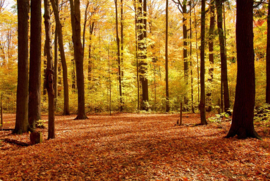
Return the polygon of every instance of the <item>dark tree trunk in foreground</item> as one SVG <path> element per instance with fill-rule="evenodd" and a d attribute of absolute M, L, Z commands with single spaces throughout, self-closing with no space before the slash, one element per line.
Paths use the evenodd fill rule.
<path fill-rule="evenodd" d="M 254 129 L 253 119 L 254 115 L 255 95 L 255 78 L 254 61 L 253 38 L 253 0 L 236 0 L 237 9 L 237 13 L 236 17 L 237 21 L 236 26 L 237 55 L 237 64 L 238 66 L 236 91 L 235 102 L 234 106 L 232 124 L 229 132 L 226 137 L 232 137 L 238 134 L 238 138 L 243 139 L 249 137 L 253 137 L 258 138 L 258 136 Z"/>
<path fill-rule="evenodd" d="M 122 88 L 121 73 L 121 68 L 120 47 L 119 35 L 118 26 L 118 11 L 117 0 L 115 0 L 115 6 L 116 22 L 116 33 L 117 49 L 118 65 L 118 76 L 119 86 L 120 102 L 120 112 L 124 111 L 123 110 L 123 106 L 122 103 L 123 105 L 122 96 Z"/>
<path fill-rule="evenodd" d="M 30 46 L 30 70 L 29 75 L 30 73 L 29 80 L 29 110 L 28 108 L 29 113 L 28 114 L 30 130 L 31 128 L 33 132 L 34 131 L 36 124 L 37 121 L 41 119 L 41 103 L 40 105 L 41 97 L 41 0 L 32 0 L 31 3 L 31 36 L 30 41 L 31 39 Z"/>
<path fill-rule="evenodd" d="M 226 113 L 229 109 L 230 108 L 229 95 L 228 81 L 227 74 L 227 60 L 225 46 L 225 41 L 223 28 L 222 23 L 223 23 L 222 10 L 222 0 L 216 0 L 217 17 L 217 21 L 219 37 L 220 47 L 221 65 L 221 82 L 223 89 L 222 93 L 221 91 L 222 96 L 224 96 L 224 100 L 225 109 Z M 223 95 L 223 91 L 225 92 L 224 93 L 224 95 Z"/>
<path fill-rule="evenodd" d="M 85 98 L 84 87 L 83 60 L 83 49 L 81 41 L 81 34 L 80 15 L 80 0 L 70 0 L 72 28 L 73 41 L 74 51 L 74 57 L 76 64 L 76 76 L 77 80 L 78 96 L 78 111 L 76 119 L 87 119 L 87 117 L 85 113 Z"/>
<path fill-rule="evenodd" d="M 267 53 L 266 60 L 267 64 L 266 68 L 267 72 L 266 70 L 267 75 L 267 79 L 266 96 L 266 103 L 270 104 L 270 0 L 268 3 L 268 9 L 267 26 L 267 50 L 266 55 Z"/>
<path fill-rule="evenodd" d="M 18 74 L 17 95 L 16 120 L 15 129 L 12 133 L 20 134 L 28 131 L 28 19 L 29 5 L 29 1 L 27 0 L 17 0 L 18 16 Z"/>
<path fill-rule="evenodd" d="M 63 68 L 63 75 L 64 93 L 64 104 L 63 115 L 68 115 L 70 114 L 69 107 L 69 89 L 68 82 L 67 67 L 65 55 L 64 49 L 63 36 L 62 31 L 62 27 L 59 16 L 58 7 L 58 3 L 57 3 L 56 4 L 54 0 L 50 0 L 50 1 L 52 5 L 55 17 L 55 20 L 57 25 L 58 43 L 60 52 L 62 68 Z M 57 94 L 57 93 L 58 92 L 54 93 Z M 56 2 L 58 1 L 56 0 Z"/>
<path fill-rule="evenodd" d="M 202 0 L 201 11 L 201 52 L 200 57 L 201 55 L 201 72 L 200 76 L 201 84 L 201 93 L 200 108 L 201 124 L 203 125 L 207 124 L 205 112 L 205 56 L 204 58 L 205 54 L 205 0 Z"/>
<path fill-rule="evenodd" d="M 54 117 L 55 119 L 54 112 L 54 88 L 53 84 L 54 82 L 53 77 L 54 79 L 53 63 L 52 58 L 51 39 L 51 32 L 50 13 L 50 6 L 48 0 L 44 0 L 44 12 L 45 12 L 44 16 L 45 32 L 46 36 L 45 47 L 45 51 L 47 56 L 47 60 L 46 79 L 46 85 L 48 96 L 48 139 L 52 139 L 55 138 L 55 130 Z"/>
<path fill-rule="evenodd" d="M 169 91 L 168 76 L 168 0 L 166 0 L 166 37 L 165 52 L 165 63 L 166 79 L 166 112 L 169 112 L 170 111 L 169 102 Z"/>

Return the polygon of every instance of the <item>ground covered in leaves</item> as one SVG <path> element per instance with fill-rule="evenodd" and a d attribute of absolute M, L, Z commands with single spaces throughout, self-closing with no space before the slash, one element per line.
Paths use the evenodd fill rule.
<path fill-rule="evenodd" d="M 255 128 L 263 140 L 251 139 L 239 140 L 235 138 L 223 139 L 229 129 L 231 122 L 211 123 L 206 126 L 193 126 L 200 121 L 198 114 L 184 114 L 183 126 L 175 126 L 179 115 L 159 114 L 119 114 L 117 115 L 89 115 L 89 120 L 72 120 L 77 116 L 56 116 L 56 139 L 47 140 L 47 129 L 40 129 L 44 138 L 44 143 L 28 146 L 23 146 L 5 141 L 6 139 L 15 140 L 20 143 L 30 143 L 30 135 L 26 133 L 22 135 L 12 135 L 8 128 L 14 128 L 15 122 L 15 115 L 4 115 L 4 130 L 0 131 L 0 180 L 7 180 L 270 180 L 270 131 L 266 126 L 259 125 Z M 47 120 L 46 115 L 41 118 Z"/>

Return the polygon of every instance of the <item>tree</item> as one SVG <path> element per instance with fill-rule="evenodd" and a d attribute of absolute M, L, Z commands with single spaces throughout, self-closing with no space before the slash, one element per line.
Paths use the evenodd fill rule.
<path fill-rule="evenodd" d="M 48 106 L 49 104 L 48 113 L 48 125 L 49 123 L 48 130 L 48 139 L 56 138 L 55 137 L 55 133 L 54 114 L 54 85 L 53 87 L 54 82 L 54 78 L 53 63 L 52 59 L 51 40 L 51 32 L 50 13 L 50 5 L 48 1 L 49 0 L 44 0 L 44 9 L 45 15 L 44 13 L 45 30 L 46 36 L 45 47 L 45 51 L 44 51 L 47 57 L 47 61 L 46 78 L 46 85 L 48 96 Z"/>
<path fill-rule="evenodd" d="M 210 5 L 210 19 L 209 36 L 209 44 L 208 42 L 209 48 L 209 60 L 210 64 L 209 73 L 209 77 L 208 81 L 210 85 L 207 93 L 207 99 L 206 99 L 208 104 L 207 105 L 207 110 L 210 111 L 212 110 L 212 97 L 211 99 L 212 93 L 212 87 L 214 66 L 214 52 L 213 54 L 214 48 L 214 43 L 213 43 L 215 35 L 214 36 L 215 18 L 215 11 L 214 0 L 211 0 Z"/>
<path fill-rule="evenodd" d="M 81 34 L 80 15 L 80 0 L 70 0 L 70 7 L 71 19 L 72 29 L 74 52 L 74 57 L 76 64 L 76 72 L 78 95 L 78 111 L 76 119 L 87 119 L 87 117 L 85 113 L 85 103 L 84 84 L 83 64 L 83 60 L 84 56 L 83 53 L 83 49 L 81 41 Z"/>
<path fill-rule="evenodd" d="M 12 132 L 15 133 L 20 134 L 28 131 L 28 76 L 28 19 L 29 5 L 29 1 L 27 0 L 17 0 L 18 18 L 18 74 L 17 95 L 16 117 L 16 122 L 14 131 Z"/>
<path fill-rule="evenodd" d="M 169 112 L 170 109 L 169 104 L 169 91 L 168 76 L 168 0 L 166 0 L 166 38 L 165 53 L 165 63 L 166 79 L 165 77 L 166 81 L 166 112 Z"/>
<path fill-rule="evenodd" d="M 269 0 L 268 4 L 268 8 L 267 25 L 267 42 L 266 59 L 266 67 L 267 79 L 266 96 L 266 103 L 270 104 L 270 0 Z"/>
<path fill-rule="evenodd" d="M 68 84 L 67 67 L 66 60 L 65 56 L 63 39 L 62 26 L 60 20 L 58 9 L 58 1 L 56 0 L 56 3 L 54 0 L 50 0 L 50 1 L 52 5 L 55 18 L 56 24 L 56 28 L 58 36 L 58 43 L 60 52 L 62 68 L 63 68 L 63 75 L 64 93 L 64 106 L 63 115 L 68 115 L 70 114 L 69 107 L 69 88 Z M 57 94 L 56 92 L 55 94 Z"/>
<path fill-rule="evenodd" d="M 237 80 L 235 100 L 233 113 L 232 124 L 228 134 L 227 134 L 226 138 L 232 137 L 238 134 L 238 138 L 243 139 L 250 137 L 259 138 L 257 134 L 254 129 L 253 119 L 254 115 L 255 95 L 255 79 L 254 60 L 253 37 L 253 0 L 236 0 L 237 11 L 236 16 L 237 21 L 236 26 L 237 55 Z"/>
<path fill-rule="evenodd" d="M 147 55 L 147 48 L 146 41 L 147 35 L 146 31 L 147 27 L 146 20 L 147 13 L 147 9 L 146 4 L 147 6 L 147 0 L 143 0 L 145 1 L 143 3 L 142 0 L 139 0 L 138 3 L 138 52 L 139 66 L 140 80 L 142 88 L 142 104 L 141 109 L 144 110 L 148 110 L 148 108 L 147 103 L 149 99 L 148 90 L 148 81 L 146 73 L 147 71 L 147 61 L 146 63 Z"/>
<path fill-rule="evenodd" d="M 117 49 L 118 65 L 118 76 L 119 86 L 120 102 L 120 112 L 124 111 L 123 110 L 123 106 L 122 103 L 123 105 L 122 96 L 122 88 L 121 73 L 121 65 L 120 50 L 119 32 L 118 31 L 118 11 L 117 0 L 114 0 L 115 4 L 115 8 L 116 20 L 116 33 Z"/>
<path fill-rule="evenodd" d="M 201 93 L 200 108 L 201 124 L 203 125 L 207 124 L 205 112 L 205 56 L 204 58 L 205 54 L 205 12 L 206 14 L 205 7 L 205 0 L 202 0 L 201 11 L 201 52 L 200 56 L 201 60 L 201 72 L 200 76 L 201 84 Z"/>
<path fill-rule="evenodd" d="M 192 13 L 191 15 L 192 11 L 191 13 L 192 5 L 192 1 L 190 0 L 189 3 L 190 9 L 190 13 L 189 11 L 190 15 L 190 64 L 191 70 L 190 68 L 191 78 L 191 107 L 192 113 L 195 113 L 194 106 L 194 95 L 193 80 L 193 67 L 192 52 L 192 40 L 191 42 L 192 36 Z"/>
<path fill-rule="evenodd" d="M 57 75 L 58 69 L 58 44 L 57 46 L 58 42 L 58 28 L 56 20 L 55 23 L 55 33 L 54 48 L 54 88 L 55 94 L 54 92 L 55 104 L 55 109 L 57 105 L 57 92 L 58 88 L 57 83 L 58 73 Z M 58 0 L 56 0 L 55 5 L 56 3 L 57 11 L 58 13 Z M 52 6 L 54 5 L 51 2 Z"/>
<path fill-rule="evenodd" d="M 183 17 L 182 21 L 183 23 L 183 35 L 184 43 L 183 50 L 184 68 L 184 77 L 186 85 L 188 85 L 188 79 L 189 75 L 188 66 L 189 63 L 188 62 L 187 43 L 187 38 L 188 30 L 186 24 L 187 19 L 186 17 L 189 12 L 192 8 L 191 7 L 189 11 L 187 9 L 187 0 L 183 0 L 182 2 L 179 0 L 173 0 L 173 1 L 177 6 L 180 12 L 182 13 Z M 184 99 L 184 103 L 187 104 L 188 104 L 188 99 L 186 95 L 185 95 Z"/>
<path fill-rule="evenodd" d="M 223 23 L 222 12 L 222 1 L 224 0 L 216 0 L 217 18 L 218 31 L 219 35 L 220 48 L 221 66 L 221 84 L 222 89 L 221 94 L 222 98 L 224 96 L 224 100 L 225 109 L 226 113 L 230 107 L 229 96 L 228 80 L 227 75 L 227 59 L 226 55 L 225 44 L 224 33 L 222 23 Z M 224 95 L 223 94 L 223 89 L 224 91 Z M 221 104 L 223 104 L 222 101 Z"/>
<path fill-rule="evenodd" d="M 29 107 L 28 111 L 29 111 L 28 115 L 30 130 L 34 131 L 36 124 L 37 121 L 41 119 L 41 103 L 40 105 L 41 97 L 41 0 L 32 0 L 31 3 L 31 17 L 30 40 L 30 62 L 29 83 Z"/>

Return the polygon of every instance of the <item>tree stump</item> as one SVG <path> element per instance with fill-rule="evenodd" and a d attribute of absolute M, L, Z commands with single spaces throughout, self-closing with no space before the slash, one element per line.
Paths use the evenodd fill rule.
<path fill-rule="evenodd" d="M 34 144 L 41 143 L 43 140 L 42 133 L 40 132 L 32 132 L 30 135 L 30 139 L 32 146 Z"/>

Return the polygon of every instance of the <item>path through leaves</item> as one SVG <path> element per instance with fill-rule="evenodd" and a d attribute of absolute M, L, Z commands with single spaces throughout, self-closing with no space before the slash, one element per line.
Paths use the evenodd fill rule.
<path fill-rule="evenodd" d="M 270 148 L 269 129 L 260 127 L 256 128 L 259 134 L 263 137 L 263 141 L 253 139 L 239 140 L 235 138 L 229 139 L 223 139 L 229 129 L 230 123 L 215 124 L 213 123 L 206 126 L 192 126 L 200 122 L 197 114 L 185 114 L 183 120 L 184 126 L 175 126 L 178 115 L 155 114 L 155 115 L 120 114 L 111 116 L 103 115 L 89 115 L 89 120 L 73 120 L 76 116 L 56 116 L 56 139 L 47 141 L 47 129 L 42 130 L 45 141 L 40 144 L 29 146 L 21 146 L 14 144 L 0 141 L 0 180 L 7 180 L 266 180 L 270 179 Z M 0 131 L 0 140 L 9 139 L 26 143 L 30 142 L 30 134 L 16 135 L 10 135 L 11 131 Z M 15 121 L 15 115 L 5 115 L 5 128 L 13 128 Z M 44 115 L 43 119 L 48 120 Z"/>

